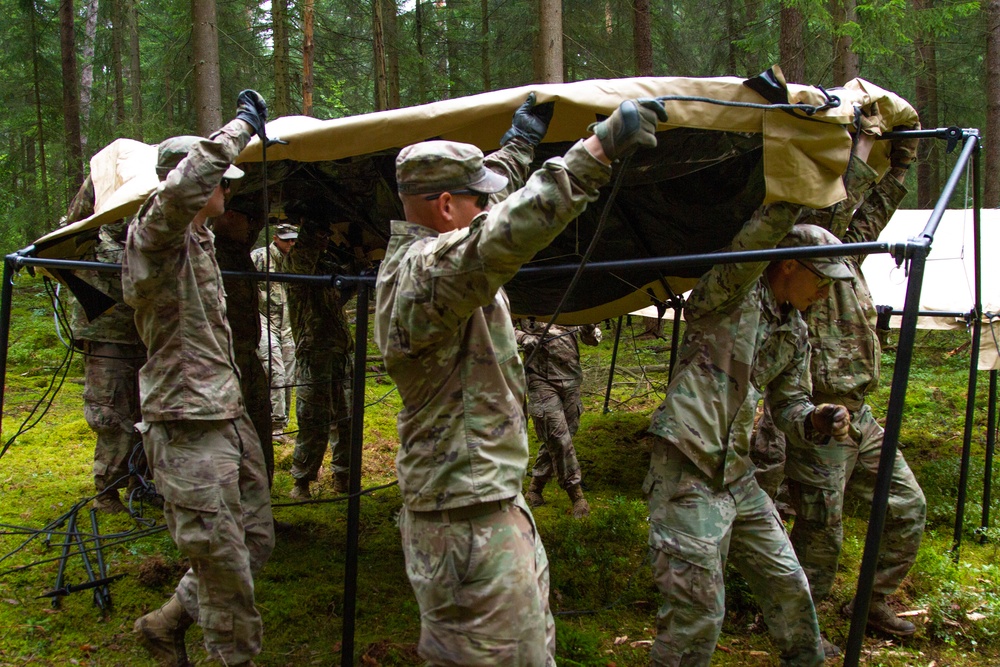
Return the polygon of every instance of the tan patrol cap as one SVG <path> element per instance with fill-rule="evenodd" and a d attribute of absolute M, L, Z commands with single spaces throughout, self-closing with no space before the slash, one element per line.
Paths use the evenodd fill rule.
<path fill-rule="evenodd" d="M 196 143 L 206 141 L 203 137 L 188 135 L 184 135 L 166 139 L 158 145 L 156 172 L 159 181 L 166 180 L 168 173 L 174 169 Z M 244 172 L 231 164 L 224 174 L 222 178 L 237 179 L 244 177 Z"/>
<path fill-rule="evenodd" d="M 828 245 L 840 245 L 841 241 L 829 231 L 816 225 L 799 223 L 793 226 L 790 232 L 778 243 L 778 247 L 808 247 Z M 812 269 L 815 273 L 834 280 L 848 280 L 853 278 L 853 273 L 841 257 L 821 257 L 817 258 L 803 258 L 797 260 Z"/>
<path fill-rule="evenodd" d="M 396 160 L 397 187 L 400 194 L 428 194 L 465 189 L 479 193 L 490 194 L 501 191 L 507 184 L 508 178 L 483 167 L 483 152 L 475 146 L 458 142 L 436 140 L 423 142 L 405 147 L 399 154 Z"/>
<path fill-rule="evenodd" d="M 281 240 L 290 240 L 297 239 L 298 235 L 298 230 L 293 226 L 289 224 L 279 224 L 275 229 L 275 236 Z"/>

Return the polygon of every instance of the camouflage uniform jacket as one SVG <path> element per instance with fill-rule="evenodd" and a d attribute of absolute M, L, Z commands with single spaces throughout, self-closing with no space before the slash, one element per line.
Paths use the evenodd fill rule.
<path fill-rule="evenodd" d="M 539 345 L 541 335 L 545 331 L 546 323 L 529 320 L 518 320 L 515 332 L 518 345 L 524 348 L 526 361 L 530 358 L 530 364 L 526 368 L 527 375 L 550 380 L 581 382 L 583 376 L 580 364 L 577 335 L 588 345 L 595 345 L 599 342 L 594 334 L 598 327 L 592 324 L 579 327 L 562 327 L 554 324 L 550 327 L 543 343 Z"/>
<path fill-rule="evenodd" d="M 395 462 L 405 505 L 415 511 L 446 509 L 514 497 L 520 492 L 529 454 L 524 411 L 525 377 L 517 349 L 506 295 L 501 288 L 527 260 L 547 244 L 598 195 L 598 188 L 610 179 L 610 170 L 578 143 L 561 158 L 549 159 L 521 188 L 474 219 L 469 227 L 440 234 L 424 226 L 394 220 L 387 252 L 379 271 L 376 290 L 375 340 L 398 387 L 404 406 L 397 419 L 401 445 Z M 509 176 L 508 194 L 525 177 L 531 158 L 531 149 L 517 138 L 486 159 L 486 167 Z"/>
<path fill-rule="evenodd" d="M 242 122 L 232 121 L 213 136 L 196 144 L 145 202 L 128 230 L 122 277 L 125 301 L 135 309 L 135 322 L 148 351 L 148 360 L 140 372 L 141 409 L 144 421 L 233 419 L 244 412 L 230 328 L 226 318 L 226 300 L 221 274 L 215 256 L 212 231 L 190 223 L 212 195 L 227 167 L 251 139 Z"/>
<path fill-rule="evenodd" d="M 767 388 L 774 408 L 773 416 L 779 427 L 806 437 L 807 419 L 814 408 L 809 398 L 811 391 L 807 330 L 798 311 L 777 303 L 763 274 L 767 263 L 717 264 L 699 280 L 685 306 L 686 332 L 675 373 L 665 399 L 652 415 L 650 431 L 675 444 L 709 479 L 728 485 L 753 468 L 749 456 L 749 438 L 761 392 Z M 734 251 L 774 247 L 785 235 L 797 219 L 801 208 L 780 203 L 760 207 L 736 236 L 730 248 Z"/>
<path fill-rule="evenodd" d="M 133 308 L 124 303 L 121 278 L 119 274 L 93 271 L 80 271 L 78 277 L 114 300 L 116 304 L 93 320 L 88 319 L 82 306 L 74 299 L 71 314 L 71 325 L 74 341 L 81 341 L 85 340 L 135 345 L 141 342 L 135 325 Z M 96 244 L 86 260 L 109 263 L 121 263 L 125 245 L 120 240 L 125 223 L 121 222 L 100 227 Z"/>
<path fill-rule="evenodd" d="M 324 288 L 300 283 L 289 283 L 288 288 L 288 305 L 292 331 L 297 353 L 309 350 L 329 350 L 345 352 L 353 348 L 353 338 L 343 310 L 343 297 L 339 289 L 333 286 Z M 286 260 L 292 273 L 308 275 L 333 275 L 342 272 L 342 268 L 330 262 L 318 239 L 318 223 L 308 220 L 303 222 L 296 245 L 292 248 Z"/>
<path fill-rule="evenodd" d="M 815 403 L 831 402 L 841 404 L 855 412 L 864 404 L 866 394 L 878 386 L 881 350 L 873 325 L 876 315 L 868 287 L 860 268 L 863 256 L 845 257 L 854 275 L 851 281 L 834 281 L 828 298 L 811 306 L 804 314 L 812 350 L 812 372 Z M 840 237 L 846 243 L 875 241 L 907 191 L 895 179 L 887 174 L 866 196 L 850 221 L 846 234 L 841 227 Z M 865 165 L 867 184 L 875 181 L 876 173 Z M 857 192 L 864 192 L 868 187 L 861 187 Z"/>
<path fill-rule="evenodd" d="M 268 270 L 272 273 L 284 273 L 289 272 L 289 266 L 288 257 L 279 250 L 273 242 L 265 247 L 254 249 L 250 255 L 256 270 L 263 273 Z M 281 282 L 270 281 L 270 304 L 271 312 L 278 314 L 282 313 L 285 306 L 287 285 Z M 261 314 L 268 315 L 267 282 L 262 280 L 258 283 L 259 293 L 259 309 Z M 268 266 L 268 256 L 270 257 Z"/>
<path fill-rule="evenodd" d="M 223 281 L 226 294 L 227 312 L 226 316 L 233 336 L 233 344 L 237 359 L 241 361 L 252 358 L 257 359 L 257 349 L 261 334 L 261 321 L 258 312 L 258 299 L 262 297 L 253 281 L 238 277 L 224 277 Z M 246 244 L 219 236 L 215 240 L 216 259 L 221 270 L 244 272 L 252 272 L 256 270 Z"/>

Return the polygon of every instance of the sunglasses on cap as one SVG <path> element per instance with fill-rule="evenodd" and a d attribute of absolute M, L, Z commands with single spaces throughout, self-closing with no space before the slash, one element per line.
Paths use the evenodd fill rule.
<path fill-rule="evenodd" d="M 456 190 L 445 191 L 452 195 L 467 195 L 476 196 L 477 198 L 476 204 L 478 208 L 485 209 L 489 203 L 489 194 L 466 189 L 460 189 Z M 423 197 L 428 201 L 432 201 L 440 198 L 445 192 L 441 192 Z"/>
<path fill-rule="evenodd" d="M 800 260 L 794 260 L 814 275 L 819 278 L 817 285 L 817 289 L 821 289 L 833 284 L 834 280 L 820 273 L 811 265 Z"/>

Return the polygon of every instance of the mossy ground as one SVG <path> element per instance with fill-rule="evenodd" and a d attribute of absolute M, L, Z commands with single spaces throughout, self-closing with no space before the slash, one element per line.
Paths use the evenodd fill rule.
<path fill-rule="evenodd" d="M 602 414 L 613 332 L 608 332 L 600 349 L 583 348 L 586 411 L 576 443 L 593 512 L 588 520 L 572 520 L 567 497 L 552 482 L 546 490 L 547 504 L 534 513 L 551 561 L 551 603 L 556 616 L 559 665 L 646 665 L 658 599 L 647 561 L 645 504 L 641 487 L 648 463 L 649 443 L 644 435 L 648 414 L 662 397 L 666 372 L 644 372 L 641 367 L 667 364 L 669 340 L 638 338 L 642 327 L 624 327 L 609 414 Z M 77 357 L 52 404 L 35 428 L 18 437 L 0 463 L 0 665 L 151 665 L 131 635 L 132 620 L 165 601 L 185 565 L 166 532 L 160 532 L 105 548 L 109 573 L 127 576 L 111 585 L 114 609 L 102 616 L 88 591 L 70 594 L 56 610 L 41 594 L 53 588 L 57 564 L 50 562 L 15 572 L 11 569 L 59 556 L 61 539 L 57 532 L 48 548 L 40 538 L 5 558 L 27 539 L 14 527 L 41 528 L 92 492 L 91 465 L 93 438 L 82 416 L 81 366 Z M 981 514 L 985 409 L 977 411 L 964 539 L 957 563 L 950 554 L 968 371 L 968 353 L 948 354 L 968 339 L 960 334 L 921 332 L 910 384 L 901 445 L 929 500 L 929 523 L 917 563 L 895 600 L 900 608 L 925 610 L 917 636 L 903 644 L 869 636 L 862 659 L 869 665 L 982 665 L 1000 662 L 1000 593 L 996 528 L 984 546 L 973 535 Z M 265 649 L 256 662 L 261 665 L 332 665 L 340 662 L 347 510 L 345 502 L 287 507 L 291 446 L 279 446 L 273 497 L 276 517 L 290 527 L 279 532 L 275 552 L 255 586 L 265 626 Z M 400 507 L 399 489 L 390 487 L 362 498 L 355 663 L 366 665 L 415 665 L 420 616 L 404 571 L 395 517 Z M 51 312 L 38 281 L 23 281 L 16 291 L 3 424 L 4 442 L 12 436 L 47 388 L 65 350 L 53 333 Z M 400 401 L 376 360 L 369 362 L 363 483 L 367 488 L 394 480 L 395 417 Z M 761 666 L 779 664 L 755 605 L 736 575 L 730 574 L 728 619 L 713 664 Z M 833 598 L 818 610 L 830 638 L 843 644 L 849 626 L 838 610 L 853 595 L 864 542 L 867 508 L 858 508 L 847 520 L 844 556 Z M 872 400 L 876 415 L 883 416 L 894 359 L 891 351 L 885 355 L 883 387 Z M 102 534 L 137 529 L 128 518 L 100 516 Z M 69 584 L 86 581 L 79 556 L 66 569 Z M 188 641 L 193 660 L 207 662 L 195 627 Z M 317 496 L 332 498 L 328 479 L 322 478 Z M 148 508 L 145 515 L 162 525 L 162 515 Z M 994 488 L 992 513 L 995 521 L 1000 493 Z M 985 405 L 985 375 L 979 386 L 980 404 Z M 538 446 L 531 432 L 532 454 Z"/>

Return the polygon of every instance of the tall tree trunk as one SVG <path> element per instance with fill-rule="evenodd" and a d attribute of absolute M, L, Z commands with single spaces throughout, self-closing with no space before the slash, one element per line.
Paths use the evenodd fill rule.
<path fill-rule="evenodd" d="M 302 114 L 306 116 L 312 115 L 313 99 L 313 70 L 314 48 L 313 34 L 314 24 L 314 0 L 304 0 L 303 7 L 303 60 L 302 101 Z"/>
<path fill-rule="evenodd" d="M 633 38 L 636 72 L 638 76 L 653 76 L 653 60 L 650 0 L 635 0 L 633 7 Z"/>
<path fill-rule="evenodd" d="M 984 173 L 988 175 L 984 180 L 984 189 L 983 206 L 988 207 L 1000 207 L 1000 163 L 1000 0 L 984 0 L 983 7 L 986 29 L 986 118 L 985 137 L 985 165 Z"/>
<path fill-rule="evenodd" d="M 737 47 L 736 42 L 739 32 L 739 22 L 737 18 L 733 0 L 726 0 L 724 4 L 726 13 L 728 57 L 727 58 L 727 73 L 733 75 L 740 74 L 737 64 Z"/>
<path fill-rule="evenodd" d="M 459 14 L 464 0 L 446 0 L 446 14 L 445 18 L 446 72 L 448 84 L 447 95 L 449 99 L 459 96 L 463 93 L 461 83 L 460 64 L 461 42 L 461 23 Z"/>
<path fill-rule="evenodd" d="M 98 0 L 86 0 L 86 16 L 84 26 L 84 39 L 81 49 L 83 64 L 81 72 L 80 97 L 81 107 L 81 147 L 83 155 L 87 154 L 90 115 L 91 107 L 91 97 L 93 85 L 93 73 L 98 6 Z"/>
<path fill-rule="evenodd" d="M 272 104 L 275 118 L 290 114 L 289 60 L 288 15 L 288 0 L 271 0 L 273 40 L 274 75 L 274 98 Z"/>
<path fill-rule="evenodd" d="M 137 0 L 126 0 L 126 14 L 129 39 L 129 51 L 130 57 L 129 78 L 131 102 L 131 118 L 132 134 L 135 139 L 142 141 L 143 137 L 143 115 L 140 50 Z"/>
<path fill-rule="evenodd" d="M 121 4 L 125 0 L 111 0 L 111 15 L 112 29 L 111 33 L 112 49 L 112 73 L 114 88 L 113 105 L 115 122 L 120 128 L 125 122 L 124 80 L 123 69 L 123 35 L 125 31 Z"/>
<path fill-rule="evenodd" d="M 921 32 L 914 40 L 917 63 L 916 62 L 915 93 L 917 110 L 923 127 L 936 128 L 939 124 L 938 108 L 936 54 L 935 37 L 928 32 Z M 917 169 L 917 203 L 919 208 L 932 208 L 940 193 L 941 185 L 938 163 L 941 152 L 939 141 L 920 141 Z M 919 15 L 923 11 L 932 7 L 934 0 L 913 0 L 913 6 Z"/>
<path fill-rule="evenodd" d="M 743 23 L 744 36 L 748 33 L 756 26 L 760 19 L 761 4 L 760 0 L 744 0 Z M 743 47 L 742 52 L 744 64 L 744 71 L 749 77 L 758 73 L 766 66 L 761 66 L 760 55 L 758 52 L 749 50 Z"/>
<path fill-rule="evenodd" d="M 833 84 L 839 86 L 859 76 L 859 63 L 857 54 L 852 50 L 853 39 L 850 35 L 843 31 L 843 26 L 849 22 L 856 22 L 856 0 L 829 0 L 829 9 L 835 33 L 833 40 Z"/>
<path fill-rule="evenodd" d="M 538 10 L 539 14 L 538 43 L 536 47 L 537 61 L 536 81 L 542 83 L 563 83 L 563 69 L 562 0 L 539 0 Z"/>
<path fill-rule="evenodd" d="M 426 59 L 423 36 L 425 20 L 424 9 L 424 3 L 420 0 L 416 0 L 415 7 L 415 32 L 417 56 L 418 77 L 418 94 L 417 98 L 420 103 L 424 103 L 428 101 L 428 91 L 426 69 L 425 65 Z"/>
<path fill-rule="evenodd" d="M 801 83 L 805 80 L 804 41 L 803 31 L 804 25 L 804 18 L 799 8 L 783 5 L 780 12 L 779 63 L 787 82 Z"/>
<path fill-rule="evenodd" d="M 389 108 L 395 109 L 401 107 L 400 88 L 400 68 L 399 59 L 400 51 L 399 47 L 398 8 L 396 0 L 383 0 L 384 6 L 383 19 L 384 17 L 387 42 L 387 76 Z"/>
<path fill-rule="evenodd" d="M 375 110 L 383 110 L 388 108 L 386 48 L 383 13 L 384 7 L 381 0 L 372 0 L 373 10 L 372 14 L 373 18 L 372 29 L 374 84 L 374 100 Z"/>
<path fill-rule="evenodd" d="M 207 136 L 222 125 L 221 87 L 216 10 L 215 0 L 191 0 L 193 25 L 192 40 L 194 67 L 194 93 L 197 122 L 197 132 L 203 136 Z"/>
<path fill-rule="evenodd" d="M 68 192 L 75 193 L 83 182 L 82 152 L 80 118 L 80 101 L 75 41 L 74 12 L 72 0 L 60 0 L 59 11 L 62 77 L 63 81 L 63 105 L 64 131 L 67 155 Z"/>
<path fill-rule="evenodd" d="M 492 90 L 491 75 L 491 63 L 489 33 L 489 4 L 488 0 L 481 0 L 480 6 L 481 10 L 480 43 L 482 82 L 482 86 L 484 91 Z"/>
<path fill-rule="evenodd" d="M 40 77 L 39 68 L 40 50 L 38 46 L 36 11 L 34 0 L 30 0 L 28 8 L 29 16 L 29 38 L 31 47 L 33 72 L 33 92 L 36 120 L 36 128 L 39 157 L 39 165 L 44 219 L 50 219 L 50 203 L 48 189 L 47 168 L 45 144 L 45 137 L 40 89 Z"/>

